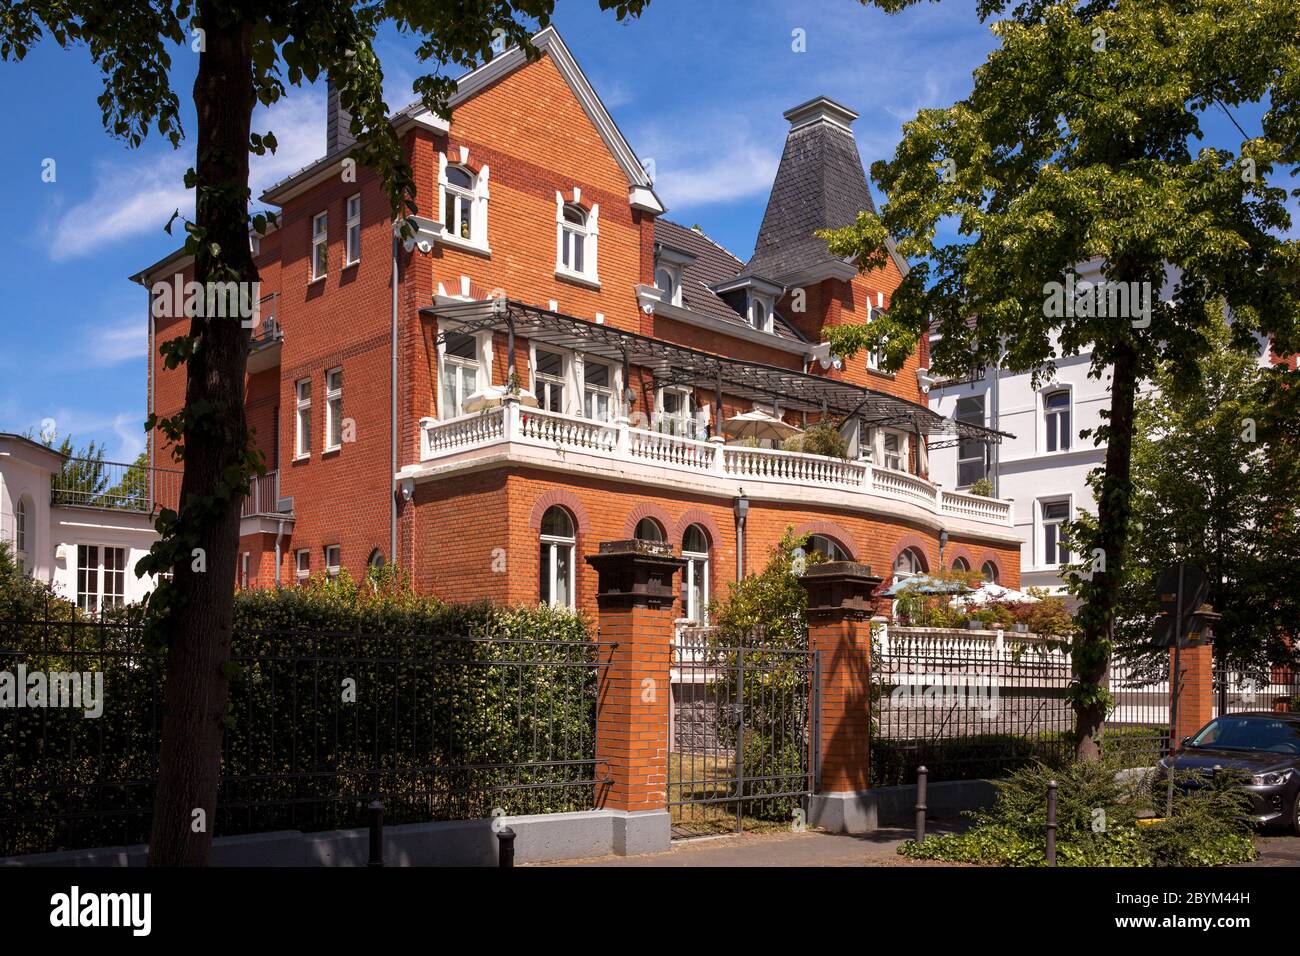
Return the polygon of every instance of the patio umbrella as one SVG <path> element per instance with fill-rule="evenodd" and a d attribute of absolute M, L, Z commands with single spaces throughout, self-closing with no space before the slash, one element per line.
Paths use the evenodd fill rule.
<path fill-rule="evenodd" d="M 1011 603 L 1038 603 L 1040 599 L 1022 591 L 1002 586 L 993 582 L 984 582 L 980 587 L 958 599 L 964 603 L 979 605 L 989 604 L 996 601 Z"/>
<path fill-rule="evenodd" d="M 733 416 L 725 420 L 722 427 L 723 434 L 729 438 L 783 441 L 787 438 L 802 433 L 801 429 L 791 425 L 758 409 Z"/>
<path fill-rule="evenodd" d="M 488 386 L 484 389 L 476 392 L 465 398 L 462 406 L 464 411 L 468 413 L 499 406 L 507 392 L 506 388 L 499 386 Z M 520 405 L 534 407 L 538 405 L 536 397 L 530 393 L 522 392 L 517 395 Z"/>
<path fill-rule="evenodd" d="M 947 594 L 962 595 L 970 593 L 971 589 L 959 581 L 939 579 L 925 574 L 915 574 L 895 582 L 881 593 L 885 596 L 894 597 L 904 590 L 911 593 L 930 594 Z"/>

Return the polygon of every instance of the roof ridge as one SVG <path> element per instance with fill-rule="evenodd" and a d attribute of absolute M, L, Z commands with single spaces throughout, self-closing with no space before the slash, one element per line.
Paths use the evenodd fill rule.
<path fill-rule="evenodd" d="M 735 261 L 739 265 L 743 267 L 744 263 L 740 258 L 708 235 L 701 229 L 698 230 L 675 221 L 661 216 L 658 221 L 664 222 L 669 225 L 694 233 L 702 238 Z"/>

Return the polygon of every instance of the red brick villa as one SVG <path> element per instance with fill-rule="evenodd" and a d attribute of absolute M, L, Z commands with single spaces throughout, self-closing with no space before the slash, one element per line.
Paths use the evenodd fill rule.
<path fill-rule="evenodd" d="M 534 41 L 543 56 L 530 65 L 520 50 L 507 51 L 460 79 L 449 124 L 416 103 L 391 117 L 417 178 L 418 237 L 396 241 L 389 207 L 372 172 L 347 175 L 348 119 L 331 95 L 326 156 L 266 191 L 262 200 L 280 211 L 279 227 L 254 239 L 263 297 L 248 368 L 247 411 L 269 470 L 244 505 L 239 586 L 267 587 L 342 568 L 359 577 L 369 563 L 399 563 L 420 590 L 450 599 L 565 604 L 595 611 L 596 572 L 582 559 L 610 539 L 657 539 L 687 559 L 678 616 L 699 620 L 707 601 L 743 572 L 758 570 L 787 526 L 811 535 L 813 549 L 869 564 L 885 578 L 963 561 L 1010 586 L 1018 586 L 1020 546 L 1008 502 L 947 490 L 927 480 L 930 442 L 998 441 L 1000 435 L 973 424 L 946 420 L 927 408 L 927 343 L 894 375 L 878 371 L 870 355 L 832 362 L 821 331 L 829 325 L 867 322 L 888 304 L 908 265 L 895 253 L 887 267 L 867 274 L 831 255 L 814 230 L 847 225 L 872 202 L 851 127 L 857 113 L 823 96 L 796 106 L 752 258 L 744 263 L 695 229 L 671 222 L 645 171 L 556 31 L 547 28 Z M 824 417 L 842 423 L 847 459 L 783 450 L 779 441 L 732 439 L 727 419 L 758 410 L 802 428 Z M 184 400 L 184 373 L 160 368 L 156 350 L 185 319 L 150 319 L 150 411 L 172 414 Z M 191 269 L 178 252 L 134 277 L 149 289 Z M 170 467 L 168 451 L 154 441 L 151 465 Z"/>

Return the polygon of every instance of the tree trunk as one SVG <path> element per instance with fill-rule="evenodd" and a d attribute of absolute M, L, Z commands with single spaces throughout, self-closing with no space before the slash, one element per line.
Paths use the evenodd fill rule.
<path fill-rule="evenodd" d="M 1094 572 L 1085 605 L 1081 610 L 1082 633 L 1072 653 L 1076 680 L 1085 687 L 1103 687 L 1109 666 L 1114 637 L 1114 617 L 1120 598 L 1124 553 L 1127 542 L 1131 505 L 1131 463 L 1135 399 L 1138 381 L 1138 358 L 1136 348 L 1128 341 L 1116 346 L 1112 368 L 1111 400 L 1104 474 L 1098 508 L 1098 531 L 1095 547 L 1102 549 L 1106 570 Z M 1100 733 L 1106 714 L 1105 704 L 1095 699 L 1075 702 L 1076 760 L 1095 761 L 1100 759 Z"/>
<path fill-rule="evenodd" d="M 248 435 L 244 409 L 244 379 L 250 336 L 238 317 L 194 316 L 189 331 L 199 344 L 187 367 L 186 407 L 192 417 L 185 423 L 180 523 L 194 534 L 202 556 L 180 554 L 173 573 L 179 604 L 169 616 L 165 706 L 149 855 L 150 865 L 206 865 L 209 861 L 219 779 L 222 735 L 228 695 L 226 665 L 230 658 L 236 554 L 238 546 L 241 500 L 238 494 L 218 494 L 232 467 L 241 469 Z M 193 91 L 198 116 L 196 225 L 204 231 L 204 248 L 196 255 L 195 279 L 205 286 L 224 266 L 246 283 L 258 279 L 248 240 L 249 134 L 253 107 L 251 22 L 223 20 L 206 1 L 198 6 L 205 42 Z"/>

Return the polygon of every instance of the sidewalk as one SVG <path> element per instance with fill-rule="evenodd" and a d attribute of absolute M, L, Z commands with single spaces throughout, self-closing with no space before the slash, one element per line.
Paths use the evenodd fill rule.
<path fill-rule="evenodd" d="M 912 837 L 912 831 L 903 829 L 884 829 L 868 835 L 857 836 L 808 830 L 801 833 L 756 833 L 678 841 L 668 852 L 624 857 L 613 856 L 540 865 L 581 866 L 698 867 L 769 867 L 940 866 L 949 864 L 910 860 L 897 854 L 898 844 Z M 929 833 L 952 832 L 952 828 L 933 823 Z"/>

